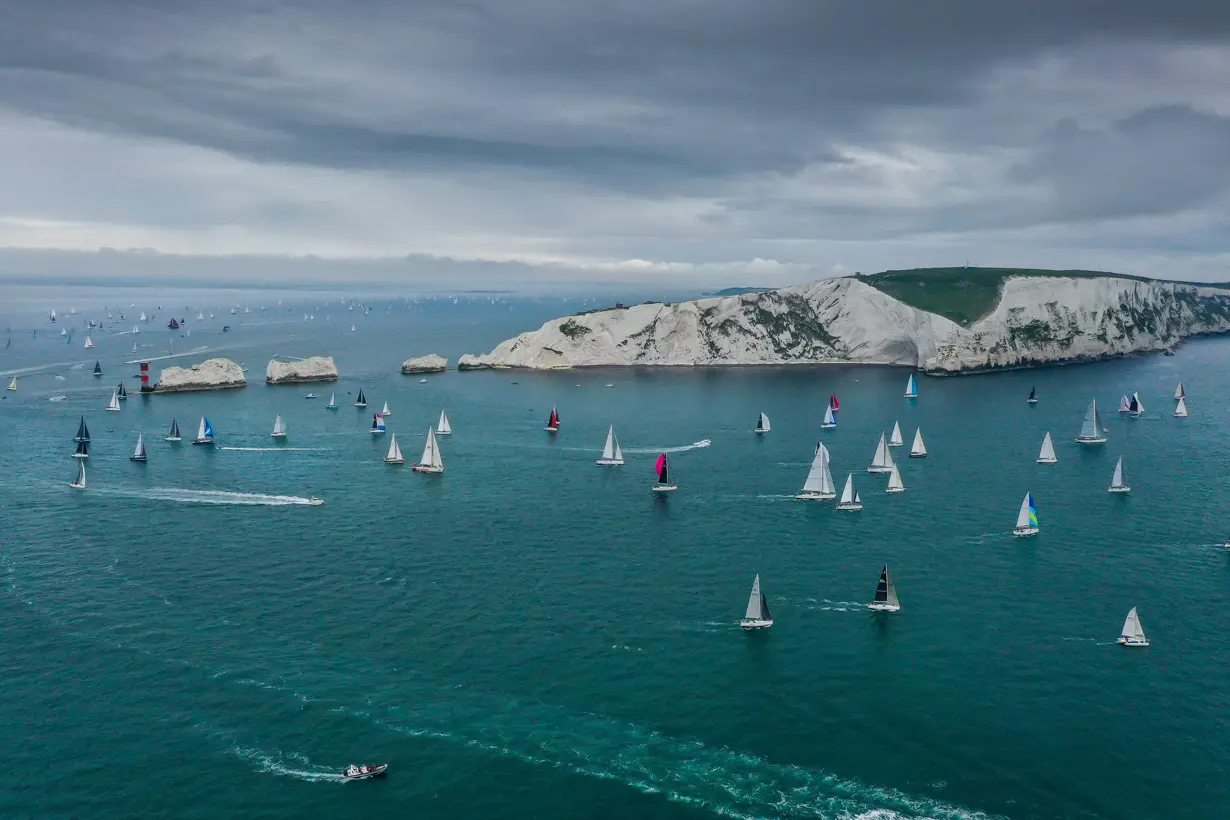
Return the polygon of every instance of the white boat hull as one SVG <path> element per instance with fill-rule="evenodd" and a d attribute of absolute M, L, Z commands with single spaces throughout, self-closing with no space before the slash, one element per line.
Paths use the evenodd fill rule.
<path fill-rule="evenodd" d="M 1013 530 L 1013 536 L 1023 537 L 1035 535 L 1041 530 L 1036 527 L 1018 527 Z"/>
<path fill-rule="evenodd" d="M 1150 646 L 1148 639 L 1140 640 L 1142 639 L 1126 638 L 1121 636 L 1117 640 L 1118 644 L 1125 647 L 1139 647 L 1141 648 Z"/>
<path fill-rule="evenodd" d="M 606 459 L 598 459 L 596 462 L 597 465 L 604 466 L 620 466 L 624 464 L 624 460 Z"/>
<path fill-rule="evenodd" d="M 75 489 L 84 489 L 86 485 L 75 482 L 71 482 L 69 486 Z"/>
<path fill-rule="evenodd" d="M 130 461 L 135 462 L 143 463 L 147 461 L 147 456 L 130 456 Z"/>
<path fill-rule="evenodd" d="M 197 439 L 192 442 L 193 445 L 210 446 L 214 445 L 215 441 L 211 439 Z"/>
<path fill-rule="evenodd" d="M 928 454 L 924 453 L 910 453 L 908 458 L 926 458 Z"/>
<path fill-rule="evenodd" d="M 1107 439 L 1103 437 L 1084 439 L 1078 437 L 1075 441 L 1080 444 L 1099 444 L 1106 443 Z"/>
<path fill-rule="evenodd" d="M 772 619 L 750 619 L 746 618 L 741 620 L 740 625 L 744 630 L 754 630 L 763 629 L 771 627 L 774 623 Z"/>
<path fill-rule="evenodd" d="M 386 433 L 388 431 L 381 429 L 373 429 L 369 431 L 373 435 L 377 435 Z"/>
<path fill-rule="evenodd" d="M 443 472 L 443 467 L 436 467 L 428 465 L 414 464 L 412 467 L 413 471 L 425 473 L 439 474 Z"/>
<path fill-rule="evenodd" d="M 822 429 L 832 429 L 837 427 L 836 423 L 829 424 L 827 423 L 822 423 L 821 426 Z"/>
<path fill-rule="evenodd" d="M 883 612 L 895 612 L 900 611 L 900 606 L 889 604 L 885 602 L 873 602 L 867 605 L 869 610 Z"/>
<path fill-rule="evenodd" d="M 657 493 L 675 492 L 678 489 L 677 485 L 671 484 L 658 484 L 651 487 L 651 491 Z"/>
<path fill-rule="evenodd" d="M 73 453 L 72 456 L 73 458 L 84 459 L 88 459 L 88 454 L 80 453 Z"/>
<path fill-rule="evenodd" d="M 867 467 L 867 473 L 882 474 L 892 473 L 892 468 L 880 467 L 873 467 Z"/>
<path fill-rule="evenodd" d="M 169 436 L 164 439 L 169 442 L 179 442 L 182 440 L 181 437 L 173 437 Z"/>
<path fill-rule="evenodd" d="M 544 428 L 545 432 L 553 433 L 557 432 L 559 428 L 557 427 L 549 427 L 549 426 Z"/>
<path fill-rule="evenodd" d="M 1125 487 L 1112 487 L 1108 488 L 1108 492 L 1113 493 L 1130 493 L 1130 487 L 1123 486 Z"/>
<path fill-rule="evenodd" d="M 796 494 L 795 498 L 799 500 L 830 500 L 837 497 L 835 493 L 805 492 Z"/>
<path fill-rule="evenodd" d="M 761 429 L 754 429 L 754 433 L 761 435 L 767 433 L 768 431 Z"/>
<path fill-rule="evenodd" d="M 837 510 L 848 511 L 860 511 L 864 506 L 860 503 L 839 504 L 836 507 Z"/>
<path fill-rule="evenodd" d="M 1057 458 L 1038 458 L 1036 461 L 1041 464 L 1053 464 L 1057 463 Z"/>
<path fill-rule="evenodd" d="M 1184 418 L 1188 417 L 1188 413 L 1181 413 L 1175 412 L 1173 417 Z"/>
<path fill-rule="evenodd" d="M 272 432 L 271 437 L 275 438 L 279 438 L 283 439 L 286 438 L 286 433 L 273 433 Z"/>
<path fill-rule="evenodd" d="M 109 406 L 104 409 L 108 412 L 119 412 L 121 408 L 117 407 L 111 407 Z"/>
<path fill-rule="evenodd" d="M 886 488 L 886 493 L 900 493 L 905 491 L 905 487 L 897 488 L 893 488 L 889 487 L 891 488 Z"/>
<path fill-rule="evenodd" d="M 400 465 L 404 464 L 404 458 L 400 458 L 396 459 L 385 458 L 384 461 L 385 464 L 394 465 Z"/>
<path fill-rule="evenodd" d="M 1039 400 L 1035 399 L 1027 399 L 1027 403 L 1030 404 L 1037 404 Z"/>
<path fill-rule="evenodd" d="M 437 430 L 435 434 L 438 437 L 443 436 L 447 436 L 451 435 L 451 430 L 447 431 L 441 431 Z"/>

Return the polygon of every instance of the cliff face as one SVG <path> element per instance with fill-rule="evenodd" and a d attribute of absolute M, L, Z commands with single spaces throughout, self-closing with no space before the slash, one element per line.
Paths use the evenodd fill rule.
<path fill-rule="evenodd" d="M 181 367 L 169 367 L 161 371 L 154 393 L 187 391 L 238 388 L 246 387 L 246 380 L 240 366 L 231 360 L 223 358 L 215 358 L 187 368 Z"/>
<path fill-rule="evenodd" d="M 401 366 L 401 373 L 407 375 L 425 373 L 443 372 L 447 369 L 448 359 L 435 354 L 430 354 L 422 357 L 413 357 L 405 360 Z"/>
<path fill-rule="evenodd" d="M 266 373 L 266 383 L 273 384 L 336 381 L 339 377 L 337 368 L 332 357 L 310 357 L 299 361 L 285 362 L 275 359 L 268 363 Z"/>
<path fill-rule="evenodd" d="M 621 365 L 735 365 L 844 362 L 909 365 L 940 374 L 1117 356 L 1172 347 L 1187 335 L 1230 331 L 1230 292 L 1168 282 L 1102 277 L 1028 277 L 1007 278 L 996 308 L 966 328 L 936 314 L 911 307 L 855 278 L 827 280 L 761 293 L 599 311 L 550 321 L 539 329 L 503 342 L 487 355 L 461 357 L 459 369 L 498 367 L 548 368 Z"/>

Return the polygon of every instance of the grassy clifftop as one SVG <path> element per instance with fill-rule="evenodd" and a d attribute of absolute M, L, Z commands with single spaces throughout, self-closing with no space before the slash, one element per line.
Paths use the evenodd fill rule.
<path fill-rule="evenodd" d="M 928 268 L 890 271 L 859 277 L 864 282 L 913 307 L 943 316 L 963 326 L 968 326 L 992 312 L 999 300 L 1003 284 L 1010 276 L 1040 276 L 1080 278 L 1115 277 L 1149 282 L 1146 278 L 1098 271 L 955 267 L 951 268 Z"/>

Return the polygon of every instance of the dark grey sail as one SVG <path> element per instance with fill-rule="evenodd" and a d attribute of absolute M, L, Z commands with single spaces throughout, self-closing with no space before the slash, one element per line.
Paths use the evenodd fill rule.
<path fill-rule="evenodd" d="M 86 442 L 90 441 L 90 437 L 86 423 L 83 416 L 81 416 L 79 427 L 76 435 L 73 439 L 74 442 Z"/>

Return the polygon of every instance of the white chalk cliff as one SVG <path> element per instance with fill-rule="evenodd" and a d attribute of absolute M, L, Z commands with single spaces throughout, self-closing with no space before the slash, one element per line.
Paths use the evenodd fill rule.
<path fill-rule="evenodd" d="M 1173 348 L 1184 336 L 1230 331 L 1230 290 L 1114 277 L 1070 277 L 1058 276 L 1008 276 L 1002 287 L 998 303 L 989 314 L 965 327 L 937 314 L 914 308 L 855 277 L 825 280 L 766 292 L 665 304 L 654 303 L 587 313 L 550 321 L 538 329 L 503 342 L 488 354 L 462 356 L 458 369 L 505 367 L 548 369 L 568 367 L 627 365 L 687 366 L 849 362 L 914 366 L 933 373 L 953 373 L 1097 359 Z"/>
<path fill-rule="evenodd" d="M 339 374 L 333 358 L 316 356 L 296 361 L 284 362 L 274 358 L 268 363 L 266 373 L 266 383 L 271 384 L 317 382 L 338 380 Z"/>
<path fill-rule="evenodd" d="M 246 387 L 246 380 L 240 366 L 230 359 L 222 358 L 213 358 L 187 368 L 175 366 L 166 368 L 160 372 L 155 391 L 160 393 L 171 392 L 237 388 Z"/>
<path fill-rule="evenodd" d="M 413 374 L 442 372 L 447 369 L 448 359 L 435 354 L 430 354 L 422 357 L 413 357 L 404 361 L 401 367 L 401 374 Z"/>

